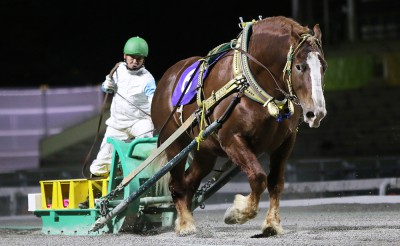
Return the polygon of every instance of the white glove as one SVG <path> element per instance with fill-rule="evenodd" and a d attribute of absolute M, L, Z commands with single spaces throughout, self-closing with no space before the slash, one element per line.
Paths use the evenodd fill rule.
<path fill-rule="evenodd" d="M 115 87 L 115 83 L 111 80 L 109 76 L 107 76 L 105 81 L 103 82 L 102 86 L 102 90 L 105 92 L 110 94 L 114 92 Z"/>

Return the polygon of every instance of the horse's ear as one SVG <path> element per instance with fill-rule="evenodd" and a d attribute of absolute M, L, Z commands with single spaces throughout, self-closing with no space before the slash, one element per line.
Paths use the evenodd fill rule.
<path fill-rule="evenodd" d="M 320 24 L 316 24 L 313 29 L 314 33 L 314 37 L 315 37 L 321 42 L 322 42 L 322 38 L 321 40 L 322 36 L 321 31 L 319 25 Z"/>

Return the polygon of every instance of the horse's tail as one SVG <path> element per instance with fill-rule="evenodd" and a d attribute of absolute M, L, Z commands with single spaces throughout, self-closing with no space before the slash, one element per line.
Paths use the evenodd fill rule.
<path fill-rule="evenodd" d="M 168 172 L 160 178 L 156 183 L 155 186 L 155 190 L 156 196 L 166 196 L 171 195 L 169 188 L 170 173 Z M 151 173 L 155 173 L 161 169 L 168 161 L 167 156 L 165 151 L 164 150 L 161 154 L 152 161 L 149 167 L 151 169 Z"/>

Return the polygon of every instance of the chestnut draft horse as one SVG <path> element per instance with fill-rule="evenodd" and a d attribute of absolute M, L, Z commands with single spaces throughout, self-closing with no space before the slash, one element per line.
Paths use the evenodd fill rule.
<path fill-rule="evenodd" d="M 151 114 L 154 125 L 159 134 L 159 145 L 175 132 L 194 112 L 200 112 L 197 121 L 164 150 L 169 161 L 195 139 L 207 125 L 224 115 L 222 125 L 205 140 L 199 142 L 198 148 L 194 150 L 193 159 L 186 171 L 186 159 L 180 162 L 170 170 L 169 188 L 177 211 L 177 219 L 174 226 L 178 236 L 196 233 L 196 228 L 191 208 L 193 198 L 203 178 L 213 170 L 217 157 L 226 157 L 239 167 L 247 177 L 252 192 L 246 196 L 236 194 L 233 205 L 225 212 L 224 221 L 228 224 L 242 224 L 256 217 L 262 192 L 267 188 L 269 193 L 269 210 L 261 228 L 262 232 L 261 236 L 266 237 L 283 233 L 280 221 L 280 196 L 284 186 L 284 178 L 285 164 L 291 153 L 296 139 L 298 125 L 302 120 L 312 128 L 317 128 L 327 112 L 323 92 L 323 78 L 327 66 L 321 44 L 321 31 L 317 23 L 312 30 L 286 17 L 279 16 L 245 22 L 238 24 L 242 29 L 237 38 L 211 51 L 207 57 L 193 57 L 179 61 L 167 70 L 157 85 L 152 104 Z M 180 78 L 186 69 L 198 61 L 201 66 L 195 71 L 199 72 L 196 89 L 197 97 L 185 104 L 178 102 L 174 105 L 171 99 Z M 264 171 L 256 156 L 262 153 L 267 153 L 270 159 L 268 176 Z"/>

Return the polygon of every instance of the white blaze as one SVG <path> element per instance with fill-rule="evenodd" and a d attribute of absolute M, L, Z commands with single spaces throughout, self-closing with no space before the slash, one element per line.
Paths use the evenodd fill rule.
<path fill-rule="evenodd" d="M 322 66 L 318 57 L 317 52 L 310 52 L 308 55 L 307 60 L 307 64 L 309 65 L 312 84 L 312 97 L 315 104 L 320 107 L 325 107 L 325 105 L 322 88 L 321 70 L 321 66 Z"/>
<path fill-rule="evenodd" d="M 318 127 L 320 121 L 326 114 L 325 102 L 322 89 L 322 81 L 321 70 L 322 66 L 320 61 L 318 57 L 318 52 L 310 52 L 307 57 L 307 63 L 310 69 L 310 75 L 312 86 L 312 99 L 314 103 L 314 110 L 315 117 L 308 119 L 304 114 L 304 120 L 308 123 L 310 127 Z"/>

